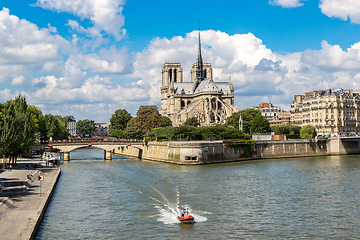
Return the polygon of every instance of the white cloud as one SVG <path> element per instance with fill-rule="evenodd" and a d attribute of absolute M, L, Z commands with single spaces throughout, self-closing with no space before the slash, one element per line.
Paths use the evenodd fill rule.
<path fill-rule="evenodd" d="M 269 4 L 273 5 L 277 5 L 282 7 L 285 8 L 292 8 L 299 7 L 304 5 L 303 2 L 307 0 L 269 0 Z"/>
<path fill-rule="evenodd" d="M 18 76 L 14 78 L 13 79 L 11 84 L 14 85 L 22 85 L 24 83 L 25 79 L 26 78 L 22 75 L 21 75 L 19 76 Z"/>
<path fill-rule="evenodd" d="M 345 21 L 349 19 L 353 23 L 360 24 L 360 1 L 356 0 L 321 0 L 319 5 L 323 14 L 327 15 L 329 17 L 334 17 L 339 18 Z"/>
<path fill-rule="evenodd" d="M 189 32 L 185 37 L 177 36 L 170 39 L 164 38 L 154 38 L 143 51 L 135 54 L 132 65 L 127 48 L 118 49 L 114 47 L 86 54 L 74 47 L 69 57 L 63 62 L 59 60 L 43 60 L 42 67 L 43 72 L 35 76 L 31 75 L 33 69 L 28 64 L 20 63 L 16 65 L 0 65 L 0 82 L 7 78 L 11 79 L 13 84 L 31 85 L 26 91 L 21 93 L 26 96 L 29 104 L 42 105 L 42 112 L 65 115 L 73 114 L 77 119 L 90 118 L 99 121 L 108 122 L 111 115 L 116 109 L 123 108 L 134 114 L 140 105 L 160 104 L 161 70 L 165 61 L 180 62 L 184 71 L 183 75 L 185 83 L 190 81 L 190 71 L 192 64 L 196 62 L 197 55 L 198 31 Z M 262 101 L 270 101 L 276 105 L 289 108 L 294 95 L 318 89 L 333 88 L 343 88 L 360 89 L 360 42 L 354 44 L 349 48 L 344 50 L 323 40 L 320 50 L 307 50 L 303 52 L 279 54 L 266 47 L 260 39 L 250 33 L 230 35 L 220 31 L 207 30 L 201 32 L 203 61 L 212 63 L 214 80 L 227 82 L 230 75 L 235 89 L 235 105 L 251 107 L 258 104 Z M 12 90 L 2 90 L 0 94 L 0 100 L 8 100 L 17 93 Z M 35 30 L 46 33 L 40 42 L 46 42 L 55 39 L 44 30 L 38 30 L 35 25 Z M 25 80 L 34 79 L 31 83 Z M 76 43 L 76 35 L 72 39 Z M 63 48 L 58 47 L 57 53 Z M 10 33 L 18 31 L 13 29 Z M 56 70 L 56 73 L 48 73 Z"/>
<path fill-rule="evenodd" d="M 210 30 L 201 32 L 203 60 L 212 63 L 214 77 L 216 81 L 228 81 L 228 77 L 231 76 L 235 91 L 235 105 L 251 107 L 265 100 L 289 109 L 292 100 L 294 95 L 319 89 L 331 88 L 343 88 L 360 89 L 360 84 L 357 83 L 360 78 L 360 42 L 353 45 L 348 49 L 342 50 L 338 45 L 331 45 L 323 41 L 321 50 L 308 50 L 303 52 L 282 54 L 274 53 L 264 45 L 260 39 L 251 34 L 241 34 L 229 35 L 223 32 Z M 184 81 L 190 81 L 190 67 L 196 61 L 197 47 L 197 32 L 193 31 L 184 37 L 174 37 L 170 39 L 160 38 L 153 39 L 146 49 L 135 56 L 133 77 L 137 77 L 148 83 L 151 87 L 149 94 L 151 99 L 150 103 L 160 104 L 161 71 L 164 61 L 180 62 L 184 71 Z"/>
<path fill-rule="evenodd" d="M 41 7 L 45 9 L 49 9 L 74 14 L 83 19 L 90 19 L 93 24 L 95 29 L 99 31 L 104 31 L 114 36 L 118 41 L 122 38 L 126 32 L 123 28 L 124 24 L 124 17 L 122 14 L 123 6 L 126 2 L 123 0 L 37 0 L 36 5 Z M 79 28 L 79 26 L 74 26 L 74 22 L 68 22 L 72 27 Z M 89 29 L 82 28 L 83 31 L 91 30 L 91 28 Z"/>
<path fill-rule="evenodd" d="M 50 61 L 56 61 L 60 56 L 58 52 L 60 47 L 66 48 L 66 41 L 59 36 L 50 34 L 53 29 L 40 29 L 35 25 L 25 20 L 21 20 L 17 17 L 9 14 L 9 9 L 3 8 L 0 12 L 0 65 L 10 64 L 15 65 L 40 65 Z"/>
<path fill-rule="evenodd" d="M 360 71 L 360 42 L 353 45 L 345 51 L 342 50 L 339 45 L 331 45 L 324 41 L 321 43 L 322 49 L 320 50 L 306 50 L 302 55 L 302 61 L 307 63 L 312 66 L 316 66 L 320 69 L 330 71 Z"/>
<path fill-rule="evenodd" d="M 9 9 L 3 8 L 0 12 L 0 82 L 5 83 L 11 80 L 11 84 L 15 86 L 23 85 L 29 86 L 30 83 L 25 81 L 27 79 L 32 79 L 33 72 L 52 71 L 57 70 L 59 62 L 63 59 L 59 52 L 68 53 L 71 45 L 60 36 L 53 33 L 56 30 L 51 26 L 47 29 L 40 29 L 35 25 L 27 21 L 10 14 Z"/>

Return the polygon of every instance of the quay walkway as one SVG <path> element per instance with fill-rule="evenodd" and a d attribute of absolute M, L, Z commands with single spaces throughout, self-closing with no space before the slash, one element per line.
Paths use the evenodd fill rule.
<path fill-rule="evenodd" d="M 45 166 L 45 162 L 42 162 L 30 160 L 18 160 L 18 165 L 11 171 L 0 172 L 0 238 L 9 240 L 16 239 L 34 239 L 37 231 L 50 200 L 61 172 L 60 168 L 54 168 L 51 166 Z M 27 180 L 27 176 L 32 174 L 32 180 Z M 43 181 L 39 181 L 38 176 L 43 175 Z"/>

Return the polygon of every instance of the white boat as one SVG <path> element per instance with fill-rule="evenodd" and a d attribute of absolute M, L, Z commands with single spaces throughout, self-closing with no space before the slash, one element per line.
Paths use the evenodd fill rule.
<path fill-rule="evenodd" d="M 54 152 L 44 152 L 41 158 L 44 162 L 45 161 L 56 163 L 60 161 L 60 155 L 58 153 Z"/>

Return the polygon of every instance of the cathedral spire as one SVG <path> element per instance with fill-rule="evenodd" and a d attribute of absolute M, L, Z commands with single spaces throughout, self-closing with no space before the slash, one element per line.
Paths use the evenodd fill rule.
<path fill-rule="evenodd" d="M 196 67 L 196 75 L 197 81 L 201 81 L 204 80 L 203 62 L 202 60 L 201 49 L 201 44 L 200 33 L 200 29 L 199 27 L 198 38 L 198 53 Z"/>

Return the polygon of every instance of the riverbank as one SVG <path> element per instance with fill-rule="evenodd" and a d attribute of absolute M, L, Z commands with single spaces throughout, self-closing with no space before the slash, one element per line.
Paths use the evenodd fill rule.
<path fill-rule="evenodd" d="M 339 155 L 360 154 L 360 139 L 356 138 L 342 139 L 338 137 L 313 141 L 308 139 L 294 140 L 245 142 L 203 141 L 184 141 L 150 142 L 146 145 L 138 145 L 129 144 L 115 148 L 113 152 L 116 154 L 156 161 L 174 163 L 184 165 L 193 165 L 232 162 L 239 161 L 265 159 L 322 156 Z"/>
<path fill-rule="evenodd" d="M 45 166 L 45 162 L 24 159 L 22 160 L 18 160 L 18 165 L 11 171 L 7 171 L 0 173 L 0 182 L 2 186 L 0 190 L 0 238 L 9 240 L 14 239 L 34 239 L 37 231 L 50 200 L 61 172 L 60 168 L 57 169 L 49 166 Z M 39 175 L 43 175 L 44 181 L 38 181 Z M 31 175 L 31 180 L 26 178 Z"/>

